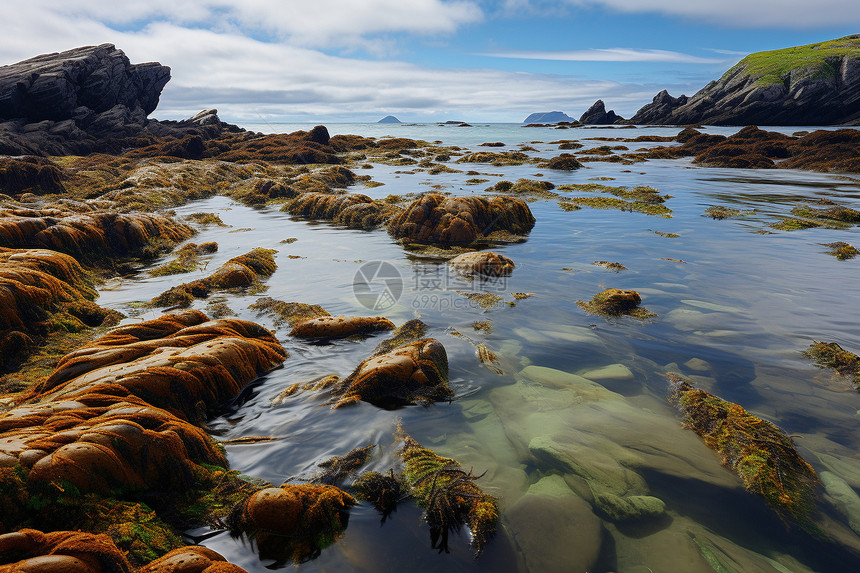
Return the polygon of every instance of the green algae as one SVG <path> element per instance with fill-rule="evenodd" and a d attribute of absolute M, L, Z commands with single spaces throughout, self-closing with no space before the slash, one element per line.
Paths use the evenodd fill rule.
<path fill-rule="evenodd" d="M 790 436 L 772 423 L 752 415 L 739 405 L 727 401 L 696 388 L 687 379 L 671 372 L 669 379 L 673 386 L 668 400 L 681 411 L 683 424 L 701 437 L 709 448 L 719 454 L 722 464 L 738 475 L 748 492 L 761 496 L 785 523 L 795 523 L 808 532 L 818 535 L 820 531 L 814 520 L 816 509 L 816 487 L 819 483 L 815 470 L 798 454 Z"/>
<path fill-rule="evenodd" d="M 228 227 L 228 225 L 223 222 L 218 214 L 214 213 L 198 212 L 186 216 L 186 218 L 201 225 L 215 225 L 221 227 Z"/>
<path fill-rule="evenodd" d="M 831 249 L 828 254 L 835 257 L 840 261 L 849 260 L 860 254 L 860 251 L 852 245 L 840 241 L 829 243 L 824 245 Z"/>
<path fill-rule="evenodd" d="M 383 523 L 396 508 L 397 504 L 409 495 L 409 486 L 402 474 L 395 475 L 392 469 L 386 474 L 373 471 L 363 473 L 354 482 L 351 489 L 358 500 L 370 502 L 382 515 Z"/>
<path fill-rule="evenodd" d="M 725 206 L 710 206 L 704 212 L 703 216 L 708 216 L 720 220 L 739 216 L 743 213 L 739 210 Z"/>
<path fill-rule="evenodd" d="M 851 379 L 854 384 L 856 389 L 860 392 L 860 356 L 843 349 L 838 343 L 832 342 L 828 343 L 814 341 L 807 350 L 802 352 L 803 356 L 816 362 L 816 365 L 821 368 L 829 368 L 834 370 L 840 375 Z"/>
<path fill-rule="evenodd" d="M 675 233 L 658 231 L 654 230 L 653 232 L 657 235 L 666 238 L 679 238 L 680 236 L 681 235 Z"/>
<path fill-rule="evenodd" d="M 275 323 L 277 326 L 285 323 L 292 327 L 303 321 L 319 317 L 330 316 L 321 306 L 303 303 L 282 301 L 267 297 L 263 297 L 248 307 L 248 308 L 259 312 L 273 314 L 277 317 Z"/>
<path fill-rule="evenodd" d="M 657 317 L 655 313 L 639 306 L 641 302 L 641 297 L 636 291 L 615 289 L 607 289 L 596 295 L 589 301 L 578 300 L 576 304 L 587 312 L 607 317 L 629 316 L 638 320 L 645 320 Z"/>
<path fill-rule="evenodd" d="M 617 273 L 623 270 L 629 270 L 625 266 L 620 263 L 615 262 L 603 261 L 596 261 L 591 264 L 598 266 L 611 270 Z"/>
<path fill-rule="evenodd" d="M 431 546 L 447 552 L 449 531 L 458 531 L 462 525 L 467 525 L 472 533 L 472 547 L 479 556 L 486 544 L 495 533 L 499 517 L 497 499 L 485 493 L 474 483 L 483 476 L 464 471 L 456 460 L 439 456 L 431 450 L 424 447 L 398 427 L 398 437 L 404 442 L 399 454 L 405 466 L 404 475 L 412 489 L 412 494 L 417 504 L 425 510 L 425 518 L 431 530 Z"/>
<path fill-rule="evenodd" d="M 573 205 L 580 207 L 588 207 L 598 209 L 614 209 L 622 211 L 643 213 L 649 215 L 661 216 L 665 218 L 671 218 L 672 214 L 672 210 L 664 205 L 658 203 L 654 203 L 638 201 L 626 201 L 622 199 L 610 197 L 571 197 L 559 202 L 559 205 L 566 210 L 575 210 L 566 206 Z"/>
<path fill-rule="evenodd" d="M 773 229 L 785 231 L 792 231 L 803 230 L 812 228 L 821 227 L 822 223 L 806 219 L 790 218 L 785 218 L 780 221 L 768 225 Z"/>

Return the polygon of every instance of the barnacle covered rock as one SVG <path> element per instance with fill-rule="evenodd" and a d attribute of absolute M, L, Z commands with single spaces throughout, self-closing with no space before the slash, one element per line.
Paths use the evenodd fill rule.
<path fill-rule="evenodd" d="M 301 322 L 290 331 L 290 336 L 309 339 L 326 339 L 343 338 L 356 335 L 366 335 L 382 331 L 391 330 L 395 328 L 394 324 L 384 317 L 334 316 L 328 316 L 309 319 Z"/>
<path fill-rule="evenodd" d="M 510 275 L 515 267 L 514 261 L 502 255 L 487 251 L 480 252 L 470 252 L 459 255 L 450 260 L 448 264 L 456 271 L 466 276 L 482 275 L 495 277 Z"/>
<path fill-rule="evenodd" d="M 577 305 L 588 312 L 608 317 L 627 315 L 641 320 L 655 317 L 657 315 L 644 308 L 640 308 L 641 298 L 638 292 L 631 290 L 613 289 L 604 290 L 593 297 L 591 301 L 577 301 Z"/>
<path fill-rule="evenodd" d="M 187 306 L 196 298 L 205 298 L 213 290 L 252 286 L 262 278 L 271 276 L 277 268 L 273 255 L 276 251 L 271 249 L 256 248 L 245 254 L 232 258 L 222 265 L 212 274 L 207 277 L 187 283 L 183 283 L 166 291 L 149 302 L 153 306 Z"/>
<path fill-rule="evenodd" d="M 536 222 L 526 203 L 516 198 L 494 196 L 489 198 L 481 197 L 448 197 L 438 193 L 429 193 L 412 202 L 406 210 L 391 219 L 388 226 L 389 232 L 395 239 L 403 239 L 410 242 L 430 244 L 464 245 L 490 237 L 493 233 L 519 236 L 529 232 Z"/>
<path fill-rule="evenodd" d="M 318 556 L 321 550 L 332 544 L 341 536 L 347 525 L 349 508 L 356 503 L 354 498 L 339 488 L 329 485 L 301 484 L 284 484 L 277 488 L 273 487 L 260 490 L 233 508 L 226 521 L 232 533 L 237 536 L 243 534 L 256 541 L 261 558 L 275 558 L 282 562 L 303 562 Z"/>
<path fill-rule="evenodd" d="M 443 345 L 435 339 L 424 339 L 395 348 L 387 353 L 375 355 L 365 360 L 345 379 L 341 383 L 340 398 L 335 407 L 360 401 L 365 401 L 383 408 L 394 408 L 406 405 L 452 399 L 453 394 L 448 385 L 448 365 L 447 354 Z"/>
<path fill-rule="evenodd" d="M 813 520 L 815 514 L 816 487 L 819 481 L 815 471 L 798 453 L 791 438 L 774 424 L 752 415 L 739 405 L 721 399 L 693 386 L 690 382 L 677 375 L 670 374 L 670 380 L 673 384 L 669 399 L 681 412 L 684 425 L 698 434 L 708 447 L 719 454 L 723 465 L 738 475 L 747 491 L 763 497 L 780 518 L 787 522 L 794 522 L 810 532 L 819 531 Z"/>
<path fill-rule="evenodd" d="M 404 474 L 411 487 L 415 500 L 425 511 L 426 520 L 431 529 L 432 547 L 447 550 L 448 532 L 458 530 L 460 526 L 467 525 L 472 533 L 472 547 L 479 555 L 495 532 L 499 516 L 497 502 L 494 497 L 484 493 L 474 482 L 481 477 L 465 471 L 456 460 L 439 456 L 416 441 L 400 428 L 399 432 L 404 444 L 399 454 L 405 466 Z"/>

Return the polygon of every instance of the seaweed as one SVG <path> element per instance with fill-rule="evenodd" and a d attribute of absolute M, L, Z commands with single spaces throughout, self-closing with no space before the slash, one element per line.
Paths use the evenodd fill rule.
<path fill-rule="evenodd" d="M 402 474 L 395 475 L 392 469 L 387 474 L 371 471 L 361 474 L 355 481 L 352 486 L 356 499 L 370 502 L 376 510 L 382 513 L 382 524 L 386 521 L 389 515 L 395 510 L 398 503 L 409 496 L 409 487 Z"/>
<path fill-rule="evenodd" d="M 630 316 L 639 320 L 644 320 L 657 317 L 655 313 L 640 307 L 641 297 L 636 291 L 610 288 L 603 291 L 594 296 L 591 301 L 586 302 L 579 299 L 576 304 L 587 312 L 607 317 Z"/>
<path fill-rule="evenodd" d="M 831 343 L 814 341 L 807 350 L 802 352 L 803 356 L 816 362 L 817 366 L 821 368 L 831 368 L 841 375 L 851 379 L 854 384 L 856 389 L 860 392 L 860 356 L 843 349 L 838 343 L 832 342 Z"/>
<path fill-rule="evenodd" d="M 474 475 L 471 470 L 466 472 L 456 460 L 439 456 L 416 441 L 398 426 L 398 434 L 404 444 L 400 451 L 400 456 L 405 466 L 404 474 L 412 489 L 413 496 L 419 506 L 425 510 L 425 518 L 431 530 L 431 546 L 442 552 L 448 552 L 449 531 L 458 531 L 462 525 L 467 525 L 472 534 L 472 547 L 479 556 L 495 532 L 499 516 L 496 498 L 485 493 L 474 483 L 485 474 Z"/>
<path fill-rule="evenodd" d="M 821 531 L 814 521 L 816 510 L 816 487 L 819 483 L 816 472 L 798 453 L 790 436 L 774 424 L 751 414 L 738 404 L 726 401 L 695 387 L 680 375 L 671 372 L 668 376 L 672 386 L 668 400 L 681 411 L 683 425 L 700 436 L 708 447 L 719 454 L 722 464 L 738 475 L 747 491 L 762 497 L 786 525 L 793 522 L 809 533 L 820 535 Z"/>
<path fill-rule="evenodd" d="M 827 253 L 841 261 L 851 259 L 860 254 L 860 251 L 852 245 L 841 241 L 838 241 L 833 243 L 823 244 L 832 249 Z"/>

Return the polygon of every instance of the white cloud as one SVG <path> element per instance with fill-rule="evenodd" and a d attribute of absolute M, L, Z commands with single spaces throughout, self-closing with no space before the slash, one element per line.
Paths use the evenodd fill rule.
<path fill-rule="evenodd" d="M 723 59 L 704 58 L 673 51 L 646 49 L 610 48 L 612 49 L 596 49 L 561 51 L 505 51 L 479 54 L 490 57 L 524 59 L 566 61 L 613 62 L 659 62 L 709 64 L 723 63 Z"/>
<path fill-rule="evenodd" d="M 269 34 L 278 39 L 289 39 L 291 43 L 316 47 L 365 46 L 369 35 L 392 33 L 433 34 L 454 32 L 462 25 L 479 21 L 483 18 L 482 10 L 472 1 L 460 0 L 217 0 L 32 0 L 19 10 L 42 12 L 74 19 L 84 18 L 101 22 L 114 27 L 127 27 L 154 21 L 226 31 L 233 29 Z"/>
<path fill-rule="evenodd" d="M 560 0 L 568 4 L 576 6 L 603 6 L 624 13 L 657 13 L 743 28 L 755 27 L 808 29 L 830 26 L 848 26 L 860 24 L 860 4 L 855 0 L 723 0 L 716 1 L 707 0 Z"/>

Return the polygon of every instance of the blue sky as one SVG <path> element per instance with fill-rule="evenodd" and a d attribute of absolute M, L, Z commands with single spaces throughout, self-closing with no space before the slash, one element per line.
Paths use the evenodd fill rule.
<path fill-rule="evenodd" d="M 190 116 L 204 108 L 218 108 L 222 118 L 236 123 L 267 121 L 373 121 L 390 113 L 407 122 L 448 120 L 519 122 L 531 112 L 561 110 L 576 118 L 598 98 L 627 118 L 662 89 L 691 95 L 750 52 L 811 43 L 860 32 L 860 2 L 853 0 L 724 0 L 720 2 L 692 0 L 249 0 L 32 0 L 4 9 L 4 33 L 0 39 L 0 63 L 10 63 L 43 53 L 108 42 L 124 50 L 132 62 L 157 61 L 172 67 L 172 77 L 153 116 L 172 120 Z"/>

